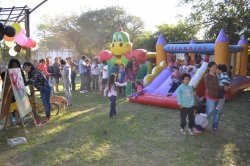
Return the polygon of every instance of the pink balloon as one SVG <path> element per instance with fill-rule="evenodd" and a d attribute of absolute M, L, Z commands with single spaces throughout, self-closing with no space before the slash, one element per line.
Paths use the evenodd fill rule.
<path fill-rule="evenodd" d="M 18 35 L 15 35 L 15 39 L 16 43 L 22 46 L 23 46 L 28 42 L 28 38 L 24 35 L 19 33 Z"/>
<path fill-rule="evenodd" d="M 22 28 L 20 33 L 24 35 L 26 35 L 26 31 L 25 28 Z"/>
<path fill-rule="evenodd" d="M 34 43 L 34 40 L 29 37 L 27 38 L 28 40 L 24 46 L 28 48 L 29 48 L 33 47 Z"/>
<path fill-rule="evenodd" d="M 108 60 L 112 58 L 112 52 L 107 50 L 103 50 L 99 52 L 98 55 L 100 59 L 101 62 L 104 61 Z"/>

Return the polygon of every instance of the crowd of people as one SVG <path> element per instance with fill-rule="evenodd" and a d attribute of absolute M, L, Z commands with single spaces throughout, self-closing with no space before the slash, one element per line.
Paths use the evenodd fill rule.
<path fill-rule="evenodd" d="M 53 64 L 50 58 L 40 59 L 39 63 L 35 65 L 29 62 L 24 62 L 22 69 L 20 62 L 16 59 L 10 60 L 8 68 L 21 68 L 23 79 L 26 85 L 32 85 L 40 92 L 42 101 L 44 105 L 46 117 L 45 122 L 46 124 L 50 119 L 50 96 L 60 92 L 58 86 L 61 80 L 64 88 L 65 96 L 70 107 L 73 103 L 72 98 L 72 92 L 76 92 L 76 76 L 79 70 L 80 78 L 80 93 L 87 93 L 90 91 L 98 92 L 100 94 L 108 97 L 110 101 L 110 111 L 109 116 L 112 117 L 116 115 L 116 98 L 118 94 L 124 96 L 125 94 L 125 88 L 128 82 L 134 83 L 134 92 L 130 97 L 136 98 L 144 93 L 142 83 L 136 79 L 139 67 L 134 56 L 127 64 L 114 64 L 109 72 L 107 61 L 99 62 L 97 58 L 92 61 L 86 56 L 82 56 L 78 63 L 74 62 L 71 57 L 64 59 L 55 58 Z M 177 60 L 170 59 L 169 66 L 173 71 L 171 78 L 171 86 L 166 96 L 171 96 L 176 90 L 177 94 L 177 101 L 180 108 L 180 125 L 182 134 L 186 134 L 186 118 L 188 117 L 189 135 L 198 134 L 205 130 L 208 124 L 208 118 L 213 115 L 212 129 L 215 133 L 218 129 L 218 126 L 221 113 L 225 100 L 225 92 L 229 90 L 230 80 L 232 76 L 231 69 L 222 64 L 217 65 L 214 61 L 209 61 L 209 57 L 206 56 L 202 59 L 200 55 L 197 54 L 193 63 L 189 55 L 185 54 L 183 62 L 181 63 Z M 191 73 L 196 71 L 201 65 L 203 61 L 208 62 L 208 71 L 204 78 L 206 89 L 206 93 L 205 97 L 198 97 L 194 88 L 188 85 L 191 78 Z M 16 118 L 16 107 L 14 107 L 15 99 L 13 96 L 12 101 L 13 106 L 11 106 L 12 120 Z M 37 125 L 41 124 L 41 121 L 39 117 L 35 116 Z M 5 72 L 1 72 L 2 79 L 4 79 Z M 26 74 L 26 78 L 24 75 L 23 70 Z"/>

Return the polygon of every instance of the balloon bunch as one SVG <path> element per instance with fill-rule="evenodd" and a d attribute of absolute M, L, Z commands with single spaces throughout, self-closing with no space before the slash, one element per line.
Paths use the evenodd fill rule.
<path fill-rule="evenodd" d="M 32 48 L 36 47 L 37 43 L 32 39 L 30 37 L 26 37 L 26 33 L 25 29 L 21 27 L 19 23 L 13 23 L 10 25 L 4 26 L 0 21 L 0 41 L 3 40 L 4 40 L 6 46 L 7 46 L 10 48 L 9 53 L 11 56 L 16 56 L 18 51 L 19 53 L 23 47 L 23 49 L 29 48 Z"/>

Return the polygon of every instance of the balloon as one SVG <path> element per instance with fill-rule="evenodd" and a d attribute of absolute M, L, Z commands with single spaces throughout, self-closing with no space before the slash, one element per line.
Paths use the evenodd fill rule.
<path fill-rule="evenodd" d="M 139 64 L 144 64 L 146 61 L 147 59 L 146 52 L 147 54 L 147 50 L 143 49 L 137 49 L 132 52 L 133 56 L 135 56 L 136 60 Z"/>
<path fill-rule="evenodd" d="M 22 47 L 21 46 L 17 44 L 17 45 L 14 46 L 14 50 L 17 52 L 20 52 Z"/>
<path fill-rule="evenodd" d="M 34 39 L 33 43 L 32 48 L 35 48 L 37 45 L 36 41 Z"/>
<path fill-rule="evenodd" d="M 16 43 L 22 46 L 24 46 L 28 41 L 28 39 L 25 35 L 20 33 L 21 34 L 16 35 L 15 38 Z"/>
<path fill-rule="evenodd" d="M 24 35 L 26 35 L 26 30 L 23 28 L 21 28 L 21 33 Z"/>
<path fill-rule="evenodd" d="M 99 52 L 98 55 L 100 58 L 101 63 L 103 61 L 104 61 L 108 60 L 112 58 L 112 54 L 111 51 L 105 50 L 103 50 Z"/>
<path fill-rule="evenodd" d="M 4 36 L 4 40 L 7 41 L 13 41 L 14 39 L 14 37 L 9 37 L 5 35 Z"/>
<path fill-rule="evenodd" d="M 15 45 L 14 41 L 5 41 L 5 45 L 9 47 L 10 48 L 14 47 Z"/>
<path fill-rule="evenodd" d="M 13 49 L 15 48 L 11 48 L 9 51 L 10 56 L 16 56 L 17 54 L 17 52 Z"/>
<path fill-rule="evenodd" d="M 33 38 L 32 40 L 30 37 L 27 37 L 28 40 L 24 46 L 28 48 L 31 48 L 34 44 Z"/>
<path fill-rule="evenodd" d="M 20 25 L 21 24 L 14 22 L 16 23 L 11 24 L 11 25 L 15 30 L 17 35 L 18 34 L 20 33 L 22 29 Z"/>
<path fill-rule="evenodd" d="M 127 52 L 123 55 L 126 57 L 126 58 L 130 60 L 131 59 L 133 55 L 131 51 Z"/>
<path fill-rule="evenodd" d="M 0 21 L 0 33 L 3 32 L 4 26 Z"/>
<path fill-rule="evenodd" d="M 10 37 L 14 37 L 16 33 L 14 28 L 11 26 L 5 26 L 4 30 L 3 28 L 3 32 L 6 36 Z"/>
<path fill-rule="evenodd" d="M 33 47 L 32 46 L 31 51 L 36 51 L 39 47 L 37 43 L 35 42 L 36 43 L 35 47 Z"/>

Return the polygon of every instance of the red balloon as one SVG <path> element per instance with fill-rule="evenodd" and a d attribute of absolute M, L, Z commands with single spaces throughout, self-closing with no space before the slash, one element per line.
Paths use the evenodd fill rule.
<path fill-rule="evenodd" d="M 25 45 L 25 47 L 29 48 L 33 47 L 34 43 L 33 38 L 32 40 L 29 36 L 28 38 L 27 36 L 28 40 Z"/>
<path fill-rule="evenodd" d="M 35 48 L 37 44 L 35 40 L 33 42 L 32 48 Z"/>
<path fill-rule="evenodd" d="M 133 51 L 132 54 L 134 57 L 135 55 L 136 61 L 140 64 L 144 64 L 146 62 L 147 58 L 146 53 L 147 55 L 147 50 L 143 49 L 137 49 Z"/>
<path fill-rule="evenodd" d="M 112 58 L 112 52 L 108 50 L 103 50 L 99 52 L 98 55 L 100 59 L 101 62 L 104 61 L 108 60 Z"/>
<path fill-rule="evenodd" d="M 124 55 L 126 58 L 130 60 L 131 59 L 133 55 L 132 52 L 126 52 Z"/>

